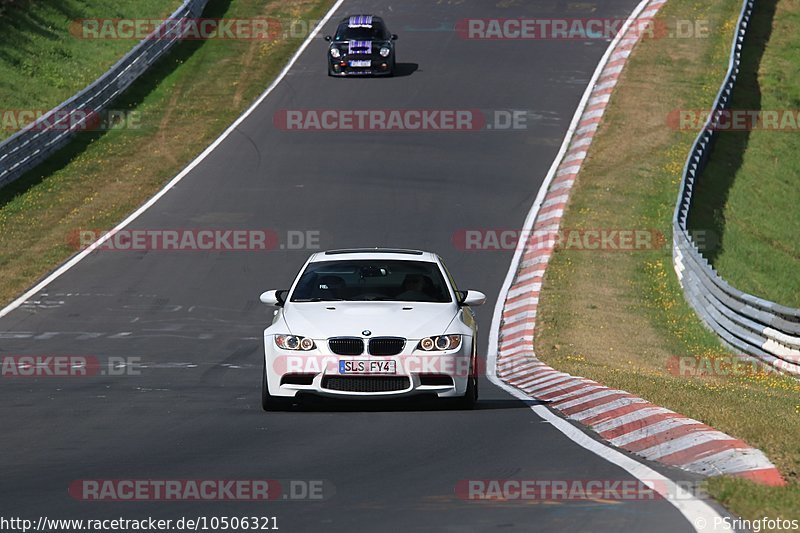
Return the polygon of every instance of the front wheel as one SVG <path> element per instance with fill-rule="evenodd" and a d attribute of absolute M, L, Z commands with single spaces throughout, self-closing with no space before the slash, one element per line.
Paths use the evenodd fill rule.
<path fill-rule="evenodd" d="M 473 360 L 471 366 L 464 396 L 450 400 L 453 408 L 463 410 L 471 410 L 475 408 L 478 400 L 478 378 L 476 374 L 476 359 L 473 355 Z"/>
<path fill-rule="evenodd" d="M 261 399 L 262 409 L 265 411 L 276 411 L 285 410 L 291 407 L 292 402 L 290 398 L 278 397 L 271 395 L 269 391 L 268 384 L 266 366 L 266 361 L 263 366 L 262 377 L 262 384 Z"/>
<path fill-rule="evenodd" d="M 477 377 L 471 375 L 468 380 L 467 384 L 467 388 L 463 397 L 457 399 L 457 405 L 460 409 L 467 410 L 471 410 L 475 408 L 478 398 L 478 381 Z"/>

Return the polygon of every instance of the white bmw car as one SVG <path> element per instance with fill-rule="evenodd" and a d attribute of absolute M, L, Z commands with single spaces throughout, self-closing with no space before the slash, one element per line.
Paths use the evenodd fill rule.
<path fill-rule="evenodd" d="M 283 409 L 304 394 L 350 399 L 387 398 L 424 394 L 437 396 L 471 409 L 478 397 L 476 320 L 470 306 L 484 304 L 485 294 L 475 291 L 460 291 L 437 254 L 419 251 L 375 248 L 326 251 L 312 254 L 289 290 L 271 290 L 260 295 L 261 302 L 277 307 L 272 324 L 264 332 L 265 355 L 262 382 L 262 405 L 265 410 Z"/>

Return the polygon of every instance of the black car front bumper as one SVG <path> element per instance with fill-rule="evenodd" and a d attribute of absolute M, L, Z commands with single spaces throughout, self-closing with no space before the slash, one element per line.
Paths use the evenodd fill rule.
<path fill-rule="evenodd" d="M 391 75 L 394 70 L 394 58 L 392 53 L 388 57 L 383 57 L 376 55 L 356 58 L 352 57 L 345 57 L 337 59 L 329 57 L 329 73 L 333 76 L 338 76 L 342 77 L 351 76 L 372 76 Z M 370 61 L 370 66 L 352 66 L 353 61 Z"/>

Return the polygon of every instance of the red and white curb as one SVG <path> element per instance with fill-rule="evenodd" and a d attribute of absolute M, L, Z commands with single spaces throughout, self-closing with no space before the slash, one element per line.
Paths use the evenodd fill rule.
<path fill-rule="evenodd" d="M 512 267 L 514 272 L 502 303 L 497 339 L 496 374 L 504 381 L 532 397 L 543 401 L 566 417 L 592 429 L 607 442 L 645 458 L 703 475 L 734 475 L 770 485 L 783 485 L 784 481 L 775 467 L 761 451 L 707 425 L 646 401 L 624 391 L 611 389 L 596 382 L 557 371 L 537 359 L 533 349 L 534 331 L 542 280 L 553 251 L 539 242 L 530 245 L 521 239 Z M 631 29 L 630 25 L 604 57 L 605 65 L 595 75 L 572 124 L 559 154 L 528 218 L 525 229 L 535 232 L 554 231 L 558 229 L 573 186 L 623 68 L 641 33 Z M 651 0 L 638 15 L 637 21 L 652 19 L 667 0 Z"/>

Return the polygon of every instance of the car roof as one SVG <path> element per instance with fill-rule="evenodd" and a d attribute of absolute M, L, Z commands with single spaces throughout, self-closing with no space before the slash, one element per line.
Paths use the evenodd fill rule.
<path fill-rule="evenodd" d="M 377 248 L 360 248 L 338 249 L 331 250 L 315 253 L 309 260 L 309 262 L 347 260 L 383 259 L 409 261 L 438 262 L 436 254 L 420 250 L 392 248 L 375 247 Z"/>
<path fill-rule="evenodd" d="M 341 19 L 340 24 L 345 23 L 349 23 L 352 21 L 358 23 L 366 23 L 373 24 L 378 23 L 383 24 L 383 19 L 379 16 L 375 16 L 367 14 L 358 14 L 356 15 L 350 15 L 345 17 Z"/>

